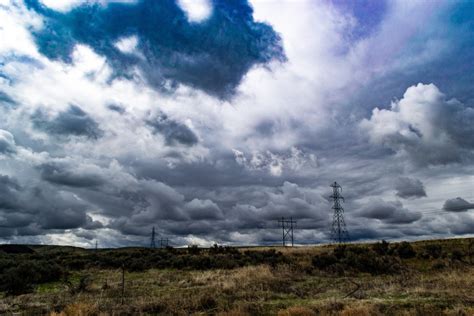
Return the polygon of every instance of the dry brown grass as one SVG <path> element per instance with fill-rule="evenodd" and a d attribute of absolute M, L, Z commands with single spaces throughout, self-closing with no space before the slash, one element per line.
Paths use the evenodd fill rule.
<path fill-rule="evenodd" d="M 355 286 L 345 278 L 332 278 L 316 275 L 306 275 L 287 266 L 281 266 L 273 269 L 268 266 L 255 266 L 230 270 L 192 271 L 187 272 L 151 270 L 147 272 L 126 275 L 128 279 L 125 300 L 126 310 L 132 314 L 143 314 L 156 313 L 180 315 L 211 313 L 218 315 L 254 315 L 258 314 L 281 315 L 339 315 L 343 316 L 364 315 L 474 315 L 474 266 L 449 272 L 441 272 L 422 274 L 412 274 L 407 278 L 396 276 L 361 276 L 353 279 L 362 286 L 352 297 L 344 298 Z M 66 306 L 61 313 L 51 315 L 118 315 L 124 308 L 119 305 L 119 273 L 114 274 L 109 271 L 97 271 L 97 280 L 91 287 L 90 292 L 68 298 Z M 104 291 L 100 288 L 106 276 L 110 288 Z"/>
<path fill-rule="evenodd" d="M 54 316 L 82 316 L 99 315 L 101 314 L 98 309 L 98 305 L 87 303 L 81 302 L 79 303 L 74 303 L 66 306 L 63 311 L 59 312 L 60 313 L 53 312 L 49 315 Z M 102 315 L 104 314 L 103 312 Z"/>
<path fill-rule="evenodd" d="M 372 276 L 367 274 L 353 275 L 349 278 L 328 275 L 318 270 L 310 271 L 306 269 L 311 256 L 329 247 L 285 249 L 288 255 L 297 257 L 297 265 L 282 265 L 271 267 L 267 265 L 251 266 L 228 270 L 186 271 L 152 269 L 144 272 L 126 273 L 124 305 L 120 305 L 121 295 L 120 284 L 121 270 L 93 270 L 74 272 L 72 278 L 77 280 L 84 274 L 91 275 L 92 282 L 84 292 L 73 293 L 61 283 L 42 290 L 38 289 L 35 293 L 13 297 L 0 297 L 0 314 L 10 314 L 20 311 L 29 311 L 31 315 L 48 314 L 56 316 L 83 315 L 144 315 L 153 314 L 174 315 L 207 314 L 235 316 L 248 315 L 338 315 L 342 316 L 403 315 L 474 315 L 474 266 L 462 263 L 453 263 L 445 259 L 449 265 L 443 270 L 427 268 L 419 269 L 420 263 L 416 257 L 408 262 L 410 268 L 402 274 Z M 360 289 L 348 296 L 355 288 L 355 284 L 360 284 Z M 421 242 L 417 247 L 425 245 Z"/>
<path fill-rule="evenodd" d="M 278 316 L 315 316 L 316 314 L 312 309 L 305 307 L 298 306 L 294 306 L 286 309 L 282 310 L 278 312 Z"/>

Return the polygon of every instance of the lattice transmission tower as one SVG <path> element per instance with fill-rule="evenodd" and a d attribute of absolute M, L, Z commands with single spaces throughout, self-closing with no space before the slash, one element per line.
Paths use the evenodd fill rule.
<path fill-rule="evenodd" d="M 330 185 L 333 189 L 333 194 L 329 197 L 333 199 L 333 205 L 332 209 L 334 210 L 333 219 L 332 225 L 331 236 L 334 241 L 338 243 L 342 243 L 348 241 L 349 237 L 344 219 L 344 210 L 341 205 L 341 201 L 344 202 L 343 196 L 341 195 L 342 191 L 342 187 L 336 182 Z"/>
<path fill-rule="evenodd" d="M 282 245 L 286 247 L 286 242 L 287 240 L 291 241 L 291 245 L 293 248 L 294 244 L 294 236 L 293 232 L 294 228 L 296 225 L 296 221 L 293 220 L 291 216 L 288 220 L 288 218 L 282 217 L 282 218 L 278 220 L 278 222 L 281 226 L 282 230 Z"/>

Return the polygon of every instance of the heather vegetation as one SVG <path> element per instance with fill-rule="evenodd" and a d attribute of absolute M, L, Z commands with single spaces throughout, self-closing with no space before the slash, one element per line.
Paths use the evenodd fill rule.
<path fill-rule="evenodd" d="M 209 248 L 192 247 L 179 249 L 172 248 L 158 249 L 131 248 L 88 250 L 70 247 L 6 245 L 0 246 L 0 314 L 22 312 L 30 314 L 57 315 L 86 315 L 183 314 L 250 315 L 264 314 L 277 315 L 472 315 L 474 311 L 474 239 L 452 239 L 409 243 L 390 243 L 383 241 L 372 244 L 351 244 L 336 246 L 298 247 L 292 248 L 272 247 L 238 248 L 216 246 Z"/>

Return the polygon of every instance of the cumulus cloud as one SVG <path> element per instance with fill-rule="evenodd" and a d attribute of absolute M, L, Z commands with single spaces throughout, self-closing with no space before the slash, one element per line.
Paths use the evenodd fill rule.
<path fill-rule="evenodd" d="M 13 135 L 10 132 L 3 130 L 0 129 L 0 154 L 10 154 L 16 152 L 15 143 Z"/>
<path fill-rule="evenodd" d="M 472 209 L 474 209 L 474 203 L 470 203 L 462 198 L 458 197 L 452 199 L 446 200 L 443 206 L 443 210 L 450 212 L 463 212 Z"/>
<path fill-rule="evenodd" d="M 387 223 L 396 224 L 406 224 L 414 222 L 421 218 L 421 214 L 415 211 L 411 211 L 403 207 L 403 204 L 399 201 L 387 201 L 380 199 L 374 199 L 368 201 L 366 206 L 362 207 L 358 212 L 358 216 L 364 217 L 366 218 L 377 219 Z"/>
<path fill-rule="evenodd" d="M 82 201 L 75 198 L 70 192 L 64 191 L 56 191 L 46 186 L 42 188 L 32 186 L 22 185 L 12 177 L 2 175 L 0 178 L 0 221 L 2 227 L 11 228 L 6 236 L 10 235 L 26 234 L 43 234 L 50 230 L 61 229 L 71 229 L 81 227 L 95 229 L 102 226 L 98 223 L 95 223 L 87 213 L 88 209 L 88 205 Z"/>
<path fill-rule="evenodd" d="M 88 170 L 84 168 L 77 168 L 73 169 L 72 166 L 63 163 L 51 162 L 41 164 L 38 168 L 40 171 L 42 179 L 52 183 L 69 186 L 76 187 L 93 187 L 98 186 L 105 183 L 105 181 L 95 169 L 100 169 L 95 166 L 88 166 L 93 168 L 92 170 Z"/>
<path fill-rule="evenodd" d="M 188 8 L 186 15 L 174 0 L 159 1 L 143 0 L 133 3 L 111 3 L 106 6 L 99 6 L 86 2 L 65 13 L 54 11 L 44 6 L 37 0 L 26 0 L 27 7 L 43 16 L 44 24 L 43 28 L 34 34 L 41 53 L 51 59 L 71 62 L 71 55 L 76 44 L 85 44 L 93 48 L 95 52 L 106 57 L 115 70 L 117 75 L 128 76 L 137 66 L 149 83 L 158 89 L 168 89 L 178 84 L 183 84 L 197 88 L 222 98 L 230 97 L 246 72 L 254 65 L 265 64 L 273 60 L 285 60 L 280 38 L 269 25 L 253 21 L 251 6 L 244 1 L 238 2 L 214 1 L 212 14 L 206 23 L 198 24 L 191 23 L 188 19 L 196 20 L 196 4 L 191 5 L 186 1 L 181 1 L 184 8 Z M 144 58 L 129 54 L 130 42 L 123 44 L 123 37 L 135 36 L 138 40 L 137 49 Z M 142 18 L 143 11 L 154 19 Z M 197 8 L 203 8 L 203 3 Z"/>
<path fill-rule="evenodd" d="M 419 179 L 404 177 L 400 177 L 396 180 L 395 187 L 397 196 L 405 199 L 427 197 L 426 193 L 425 188 L 423 184 Z"/>
<path fill-rule="evenodd" d="M 433 84 L 424 85 L 420 83 L 407 89 L 401 100 L 392 102 L 389 109 L 383 109 L 375 108 L 370 119 L 364 119 L 359 126 L 368 134 L 371 143 L 385 145 L 401 155 L 405 155 L 415 163 L 423 165 L 427 164 L 436 165 L 463 161 L 471 157 L 474 146 L 474 109 L 465 105 L 456 99 L 449 99 Z"/>
<path fill-rule="evenodd" d="M 204 200 L 200 200 L 196 198 L 185 204 L 186 213 L 188 214 L 191 219 L 195 220 L 212 219 L 216 220 L 217 219 L 223 219 L 223 215 L 221 209 L 212 201 L 208 199 Z"/>

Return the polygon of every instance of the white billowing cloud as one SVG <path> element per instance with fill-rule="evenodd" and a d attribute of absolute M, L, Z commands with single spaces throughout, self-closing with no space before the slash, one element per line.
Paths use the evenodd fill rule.
<path fill-rule="evenodd" d="M 8 131 L 0 129 L 0 159 L 19 162 L 24 163 L 31 166 L 35 166 L 45 161 L 49 158 L 49 154 L 46 152 L 34 152 L 33 150 L 17 145 L 15 141 L 14 136 Z"/>
<path fill-rule="evenodd" d="M 72 55 L 74 66 L 73 71 L 81 75 L 86 75 L 93 74 L 95 75 L 100 74 L 104 81 L 108 79 L 111 72 L 106 63 L 105 57 L 100 56 L 95 53 L 91 48 L 85 45 L 76 45 Z"/>
<path fill-rule="evenodd" d="M 29 29 L 36 29 L 41 27 L 43 21 L 37 15 L 27 10 L 23 7 L 11 5 L 7 5 L 4 7 L 0 7 L 0 39 L 1 37 L 0 46 L 0 60 L 7 54 L 25 54 L 31 56 L 36 56 L 38 55 L 36 46 L 32 40 Z"/>
<path fill-rule="evenodd" d="M 194 22 L 201 22 L 207 19 L 211 15 L 212 11 L 212 6 L 209 0 L 178 0 L 178 3 L 181 8 L 187 15 L 189 21 Z"/>
<path fill-rule="evenodd" d="M 426 21 L 440 7 L 418 2 L 412 5 L 393 4 L 388 7 L 386 15 L 380 25 L 369 37 L 353 42 L 347 40 L 347 35 L 355 25 L 354 18 L 349 14 L 340 12 L 328 2 L 302 1 L 282 1 L 278 2 L 253 0 L 255 19 L 269 23 L 282 37 L 284 49 L 288 59 L 287 63 L 270 65 L 271 72 L 261 67 L 256 67 L 247 74 L 239 87 L 239 94 L 230 105 L 219 109 L 222 126 L 220 139 L 226 139 L 229 147 L 236 148 L 236 143 L 244 141 L 247 152 L 259 151 L 263 148 L 280 151 L 296 146 L 310 135 L 314 138 L 331 125 L 338 125 L 348 118 L 338 114 L 341 107 L 365 84 L 376 77 L 401 66 L 420 64 L 433 58 L 424 59 L 407 63 L 403 54 L 407 43 L 421 30 L 422 21 Z M 274 126 L 266 137 L 255 137 L 255 133 L 261 125 L 269 122 Z M 409 25 L 398 31 L 394 31 L 404 24 Z M 374 50 L 380 53 L 373 56 Z M 200 106 L 200 111 L 206 110 Z M 241 145 L 240 150 L 245 148 Z"/>
<path fill-rule="evenodd" d="M 59 11 L 65 12 L 80 4 L 85 2 L 85 0 L 41 0 L 42 3 L 46 6 L 52 9 Z"/>
<path fill-rule="evenodd" d="M 367 133 L 372 143 L 385 145 L 402 155 L 408 155 L 414 162 L 424 164 L 445 164 L 466 159 L 474 147 L 474 109 L 465 106 L 456 99 L 449 99 L 433 84 L 420 84 L 407 88 L 402 100 L 392 102 L 390 109 L 383 109 L 375 108 L 370 119 L 364 119 L 360 124 L 361 128 Z"/>
<path fill-rule="evenodd" d="M 243 152 L 235 149 L 232 150 L 234 154 L 235 160 L 238 164 L 243 166 L 251 170 L 260 170 L 267 171 L 274 176 L 281 176 L 284 171 L 298 172 L 302 169 L 308 170 L 318 167 L 317 157 L 313 154 L 308 154 L 296 147 L 292 147 L 290 151 L 282 154 L 274 153 L 268 150 L 263 152 L 255 151 L 247 158 Z"/>
<path fill-rule="evenodd" d="M 138 44 L 138 37 L 136 36 L 131 36 L 123 38 L 122 38 L 118 41 L 117 41 L 115 45 L 120 51 L 124 53 L 131 54 L 135 51 Z"/>
<path fill-rule="evenodd" d="M 102 5 L 106 5 L 109 3 L 133 3 L 137 1 L 135 0 L 41 0 L 42 3 L 48 7 L 55 10 L 62 12 L 66 12 L 83 3 L 88 2 L 96 2 L 101 4 Z"/>

